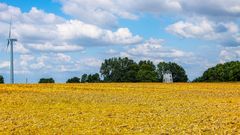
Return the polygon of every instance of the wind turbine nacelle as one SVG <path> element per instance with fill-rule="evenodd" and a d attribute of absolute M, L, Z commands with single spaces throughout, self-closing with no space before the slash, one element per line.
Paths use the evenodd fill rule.
<path fill-rule="evenodd" d="M 13 42 L 17 42 L 19 40 L 15 39 L 8 39 Z"/>

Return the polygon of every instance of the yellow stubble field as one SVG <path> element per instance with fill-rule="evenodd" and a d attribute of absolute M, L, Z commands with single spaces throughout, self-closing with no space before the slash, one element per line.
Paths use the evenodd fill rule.
<path fill-rule="evenodd" d="M 0 85 L 0 134 L 93 134 L 184 134 L 240 134 L 240 83 L 180 83 L 172 84 L 150 83 L 104 83 L 102 84 L 52 84 L 12 85 Z"/>

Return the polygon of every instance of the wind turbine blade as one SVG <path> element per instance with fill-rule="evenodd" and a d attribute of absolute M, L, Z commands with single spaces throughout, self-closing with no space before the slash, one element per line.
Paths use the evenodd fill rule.
<path fill-rule="evenodd" d="M 7 49 L 8 49 L 10 42 L 8 38 Z"/>
<path fill-rule="evenodd" d="M 12 18 L 11 18 L 9 30 L 9 40 L 11 38 L 11 34 L 12 24 Z"/>
<path fill-rule="evenodd" d="M 10 44 L 11 35 L 12 23 L 12 15 L 11 17 L 9 29 L 9 33 L 7 41 L 7 48 L 6 48 L 7 50 Z"/>

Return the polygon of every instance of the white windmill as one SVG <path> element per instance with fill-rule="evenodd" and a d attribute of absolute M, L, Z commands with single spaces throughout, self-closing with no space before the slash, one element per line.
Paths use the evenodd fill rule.
<path fill-rule="evenodd" d="M 173 83 L 173 81 L 172 72 L 168 70 L 163 74 L 163 82 L 166 83 Z"/>
<path fill-rule="evenodd" d="M 8 41 L 7 44 L 7 49 L 10 45 L 10 83 L 13 84 L 14 84 L 14 59 L 13 50 L 13 46 L 14 42 L 17 42 L 17 39 L 15 38 L 10 37 L 12 36 L 11 33 L 12 35 L 11 31 L 12 27 L 12 20 L 11 18 L 9 32 L 9 36 L 7 40 Z"/>

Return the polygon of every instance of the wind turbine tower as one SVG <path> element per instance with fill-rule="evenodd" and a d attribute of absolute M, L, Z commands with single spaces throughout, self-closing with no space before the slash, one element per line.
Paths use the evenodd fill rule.
<path fill-rule="evenodd" d="M 11 19 L 9 31 L 9 36 L 7 40 L 8 41 L 7 45 L 7 49 L 10 45 L 10 83 L 13 84 L 14 84 L 14 59 L 13 50 L 13 46 L 14 42 L 17 42 L 17 39 L 11 37 L 12 32 L 11 34 L 12 24 L 12 19 Z"/>

